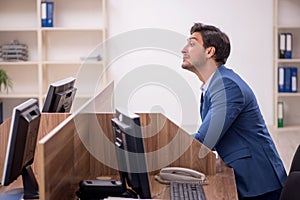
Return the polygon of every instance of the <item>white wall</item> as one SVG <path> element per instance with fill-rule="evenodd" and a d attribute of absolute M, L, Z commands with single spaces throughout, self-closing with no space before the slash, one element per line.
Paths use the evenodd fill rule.
<path fill-rule="evenodd" d="M 244 78 L 252 88 L 257 97 L 263 114 L 267 124 L 273 124 L 273 37 L 272 30 L 273 18 L 272 13 L 273 5 L 272 0 L 212 0 L 208 1 L 200 0 L 108 0 L 109 16 L 109 37 L 113 38 L 128 31 L 144 28 L 154 28 L 165 29 L 174 33 L 174 37 L 170 37 L 170 42 L 178 46 L 178 52 L 159 51 L 156 49 L 135 49 L 132 51 L 128 51 L 114 60 L 109 71 L 117 85 L 131 70 L 144 65 L 160 65 L 165 66 L 172 70 L 188 82 L 197 100 L 199 93 L 200 81 L 192 74 L 181 69 L 181 49 L 186 42 L 179 37 L 178 41 L 174 40 L 176 34 L 182 35 L 184 38 L 188 36 L 190 27 L 196 22 L 201 22 L 215 25 L 228 34 L 231 40 L 232 48 L 231 54 L 227 63 L 227 67 L 232 68 Z M 199 111 L 197 105 L 180 105 L 180 101 L 171 90 L 156 85 L 151 87 L 147 86 L 137 89 L 132 93 L 128 103 L 134 111 L 152 111 L 161 110 L 173 120 L 179 124 L 187 125 L 191 124 L 195 124 L 195 114 L 188 115 L 182 110 Z M 153 41 L 167 40 L 153 35 Z M 109 51 L 119 47 L 116 43 Z M 150 40 L 151 35 L 147 34 L 144 36 Z M 182 81 L 177 78 L 174 82 Z M 197 123 L 200 123 L 197 115 Z M 133 42 L 129 40 L 129 45 Z"/>

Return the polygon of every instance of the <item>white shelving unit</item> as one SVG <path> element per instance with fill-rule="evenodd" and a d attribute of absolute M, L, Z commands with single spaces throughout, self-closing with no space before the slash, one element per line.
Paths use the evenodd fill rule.
<path fill-rule="evenodd" d="M 298 80 L 298 93 L 282 93 L 278 92 L 278 66 L 294 67 L 298 67 L 298 79 L 300 76 L 300 26 L 300 1 L 296 0 L 274 0 L 274 79 L 275 89 L 274 93 L 275 117 L 275 126 L 278 127 L 278 112 L 277 103 L 282 100 L 284 107 L 284 124 L 283 128 L 278 128 L 278 130 L 300 130 L 300 81 Z M 293 44 L 292 59 L 279 59 L 279 44 L 278 40 L 279 34 L 284 32 L 288 32 L 293 34 Z"/>
<path fill-rule="evenodd" d="M 0 68 L 5 69 L 13 81 L 13 89 L 6 93 L 0 93 L 0 98 L 3 103 L 3 119 L 8 118 L 11 114 L 13 107 L 29 98 L 37 98 L 41 107 L 43 105 L 49 84 L 67 77 L 72 76 L 76 77 L 82 63 L 79 57 L 86 57 L 95 47 L 106 39 L 107 25 L 107 21 L 106 0 L 50 0 L 54 2 L 54 27 L 41 27 L 41 12 L 40 10 L 41 0 L 28 0 L 24 1 L 14 0 L 4 0 L 0 2 L 0 45 L 9 43 L 16 39 L 22 44 L 27 44 L 29 53 L 29 61 L 9 62 L 0 62 Z M 98 65 L 102 65 L 102 62 L 94 62 Z"/>

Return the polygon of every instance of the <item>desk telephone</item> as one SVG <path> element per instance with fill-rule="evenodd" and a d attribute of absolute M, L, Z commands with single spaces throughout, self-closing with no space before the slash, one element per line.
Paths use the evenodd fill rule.
<path fill-rule="evenodd" d="M 179 167 L 167 167 L 162 169 L 161 168 L 159 175 L 157 175 L 155 176 L 156 180 L 163 183 L 176 182 L 188 182 L 193 183 L 208 184 L 207 179 L 206 181 L 206 176 L 202 173 L 191 169 Z"/>

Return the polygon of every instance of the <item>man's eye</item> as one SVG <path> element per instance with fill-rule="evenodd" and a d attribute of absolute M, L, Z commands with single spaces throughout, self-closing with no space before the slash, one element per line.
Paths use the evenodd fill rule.
<path fill-rule="evenodd" d="M 190 46 L 192 47 L 196 45 L 195 44 L 194 42 L 190 42 Z"/>

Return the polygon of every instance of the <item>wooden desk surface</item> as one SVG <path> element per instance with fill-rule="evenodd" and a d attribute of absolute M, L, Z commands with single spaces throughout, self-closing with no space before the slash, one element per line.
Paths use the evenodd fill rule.
<path fill-rule="evenodd" d="M 234 174 L 232 169 L 227 166 L 221 159 L 217 159 L 215 164 L 215 168 L 216 174 L 207 176 L 209 183 L 203 187 L 208 200 L 210 199 L 214 200 L 219 199 L 227 199 L 231 200 L 234 199 L 238 199 L 236 189 Z M 69 191 L 68 194 L 69 199 L 75 198 L 75 192 L 78 188 L 78 180 L 86 179 L 85 177 L 90 175 L 92 176 L 97 173 L 90 174 L 88 171 L 84 176 L 78 178 L 75 174 L 78 175 L 84 171 L 80 170 L 75 173 L 70 173 L 68 177 L 62 180 L 69 180 L 74 178 L 75 181 L 69 182 L 62 186 L 58 185 L 55 189 L 62 188 L 63 191 Z M 153 198 L 164 199 L 169 199 L 169 186 L 161 184 L 155 181 L 153 176 L 151 176 L 151 190 Z M 16 188 L 22 186 L 22 183 L 19 177 L 18 181 L 14 182 L 12 185 L 5 187 L 4 186 L 0 187 L 0 195 L 11 189 Z M 43 194 L 44 199 L 56 199 L 49 195 L 51 193 L 57 194 L 51 190 L 49 194 L 45 192 L 40 188 L 40 194 Z M 82 148 L 78 148 L 78 143 L 74 142 L 71 146 L 72 148 L 68 148 L 67 152 L 72 154 L 75 151 L 72 151 L 74 145 L 77 151 L 83 151 Z M 77 135 L 71 131 L 71 135 L 69 138 L 68 132 L 64 130 L 63 134 L 58 134 L 55 136 L 67 137 L 67 135 L 69 139 Z M 48 120 L 44 119 L 46 121 L 44 125 L 47 129 L 42 128 L 45 132 L 39 136 L 45 135 L 48 131 L 45 130 L 51 130 L 51 126 L 47 125 Z M 55 183 L 56 179 L 53 179 L 53 169 L 56 173 L 57 169 L 56 166 L 52 169 L 50 169 L 51 181 Z M 42 186 L 40 173 L 36 170 L 34 170 L 40 186 Z M 42 161 L 38 159 L 35 159 L 35 164 L 33 165 L 37 165 Z M 73 131 L 74 127 L 70 122 L 71 125 L 65 126 L 65 128 L 69 130 L 69 126 L 71 127 Z M 59 117 L 55 115 L 51 115 L 47 117 L 55 118 L 55 119 Z M 87 163 L 79 159 L 73 159 L 81 163 Z M 188 161 L 185 159 L 182 160 L 182 166 Z M 57 155 L 65 156 L 65 151 L 62 151 L 64 152 Z M 68 169 L 65 171 L 69 172 L 69 168 L 65 167 L 59 169 Z M 53 148 L 50 148 L 49 152 L 54 153 Z M 65 141 L 65 145 L 67 140 L 63 139 L 59 139 L 59 141 Z M 47 154 L 48 158 L 52 158 L 48 152 Z M 56 177 L 61 177 L 61 174 L 56 174 Z M 59 120 L 53 124 L 59 124 L 60 120 Z M 3 126 L 0 126 L 1 130 L 5 130 Z M 110 121 L 110 117 L 106 117 L 105 114 L 106 119 Z M 7 123 L 6 129 L 8 130 L 9 124 Z M 2 133 L 8 133 L 8 131 L 2 131 Z M 62 119 L 66 119 L 66 116 L 63 116 Z M 47 163 L 52 163 L 50 159 Z M 66 162 L 71 162 L 68 158 Z M 200 161 L 193 165 L 198 165 Z M 188 153 L 193 151 L 191 149 Z M 0 177 L 2 175 L 0 170 Z M 39 154 L 40 150 L 36 153 Z M 53 136 L 52 139 L 56 139 Z M 195 144 L 194 146 L 200 146 Z M 187 165 L 182 167 L 188 167 Z M 49 181 L 49 179 L 45 179 L 45 180 Z M 55 145 L 55 142 L 52 144 Z M 49 187 L 49 184 L 46 186 Z M 0 169 L 2 169 L 1 165 Z"/>
<path fill-rule="evenodd" d="M 235 182 L 234 174 L 233 169 L 227 166 L 219 159 L 217 159 L 217 171 L 216 175 L 212 176 L 207 176 L 209 183 L 208 185 L 204 185 L 203 188 L 206 195 L 207 200 L 218 200 L 216 199 L 233 200 L 238 199 Z M 169 190 L 169 185 L 159 183 L 155 180 L 153 174 L 150 178 L 152 198 L 155 199 L 170 199 Z M 20 178 L 11 185 L 9 186 L 4 186 L 0 187 L 0 195 L 14 188 L 22 186 Z M 74 193 L 75 195 L 75 190 Z"/>
<path fill-rule="evenodd" d="M 217 171 L 216 175 L 212 176 L 207 176 L 209 183 L 208 185 L 204 185 L 203 187 L 207 200 L 218 200 L 216 199 L 233 200 L 238 199 L 233 169 L 227 166 L 219 159 L 217 159 Z M 154 176 L 151 176 L 150 179 L 151 185 L 151 189 L 152 197 L 156 199 L 170 199 L 169 189 L 169 185 L 162 184 L 154 180 Z"/>

